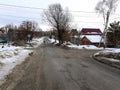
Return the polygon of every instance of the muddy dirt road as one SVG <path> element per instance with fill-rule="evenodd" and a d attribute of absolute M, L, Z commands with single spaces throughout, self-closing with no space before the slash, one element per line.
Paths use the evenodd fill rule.
<path fill-rule="evenodd" d="M 28 57 L 27 60 L 20 65 L 17 66 L 14 70 L 12 74 L 7 77 L 7 81 L 4 85 L 0 87 L 0 90 L 120 90 L 120 70 L 114 68 L 96 61 L 91 58 L 91 55 L 97 51 L 83 50 L 67 49 L 57 48 L 59 47 L 46 46 L 41 46 L 37 48 L 32 56 Z"/>

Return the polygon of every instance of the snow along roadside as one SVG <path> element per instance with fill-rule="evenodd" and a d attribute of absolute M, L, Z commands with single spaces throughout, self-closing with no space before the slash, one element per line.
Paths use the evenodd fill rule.
<path fill-rule="evenodd" d="M 110 48 L 112 49 L 107 48 L 107 49 L 100 51 L 94 54 L 93 57 L 94 59 L 100 62 L 107 64 L 116 68 L 119 68 L 120 70 L 120 49 Z"/>
<path fill-rule="evenodd" d="M 5 47 L 0 49 L 0 85 L 1 85 L 6 81 L 5 77 L 10 74 L 15 66 L 22 63 L 25 59 L 27 56 L 28 58 L 29 53 L 34 52 L 31 50 L 27 50 L 23 48 L 25 47 L 21 47 L 9 46 L 11 47 L 6 46 Z M 34 39 L 32 43 L 35 43 L 34 47 L 36 47 L 40 45 L 41 43 L 42 45 L 43 39 L 44 38 L 39 38 L 41 39 Z"/>
<path fill-rule="evenodd" d="M 19 52 L 19 55 L 14 56 L 9 58 L 2 59 L 2 61 L 0 58 L 0 60 L 2 64 L 0 67 L 0 85 L 4 83 L 6 80 L 5 79 L 6 75 L 10 74 L 11 73 L 13 68 L 17 65 L 22 63 L 28 55 L 31 51 L 32 52 L 31 50 L 27 51 L 29 50 L 22 50 L 22 48 Z M 9 52 L 9 51 L 8 50 L 8 52 Z"/>

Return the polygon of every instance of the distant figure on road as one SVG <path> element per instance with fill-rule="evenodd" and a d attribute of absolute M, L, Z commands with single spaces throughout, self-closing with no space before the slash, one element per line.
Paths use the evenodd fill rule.
<path fill-rule="evenodd" d="M 43 39 L 43 43 L 46 45 L 50 43 L 50 39 L 49 41 L 48 37 L 46 37 Z"/>
<path fill-rule="evenodd" d="M 31 36 L 29 33 L 27 36 L 27 40 L 30 44 L 30 40 Z"/>

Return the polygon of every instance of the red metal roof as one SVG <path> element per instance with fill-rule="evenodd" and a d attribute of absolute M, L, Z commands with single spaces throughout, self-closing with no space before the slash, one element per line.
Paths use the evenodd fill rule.
<path fill-rule="evenodd" d="M 86 35 L 90 34 L 88 35 L 101 35 L 102 33 L 100 29 L 92 28 L 83 28 L 81 31 L 82 34 Z"/>

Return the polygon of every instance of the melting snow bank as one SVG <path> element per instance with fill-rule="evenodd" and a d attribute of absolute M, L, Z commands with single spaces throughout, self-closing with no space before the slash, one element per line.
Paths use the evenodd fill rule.
<path fill-rule="evenodd" d="M 107 49 L 100 51 L 94 54 L 94 56 L 98 57 L 101 56 L 99 57 L 104 57 L 109 58 L 116 59 L 120 60 L 120 49 Z"/>
<path fill-rule="evenodd" d="M 77 45 L 79 46 L 75 45 L 72 44 L 67 46 L 71 48 L 82 49 L 102 49 L 104 48 L 99 48 L 93 45 Z"/>
<path fill-rule="evenodd" d="M 21 47 L 9 46 L 11 47 L 6 46 L 5 47 L 0 49 L 0 85 L 2 85 L 5 81 L 5 77 L 10 73 L 11 73 L 13 68 L 17 65 L 22 63 L 29 54 L 30 53 L 34 51 L 30 50 L 27 50 L 23 48 L 25 47 Z M 36 47 L 40 45 L 42 42 L 43 44 L 43 38 L 39 38 L 41 39 L 35 39 L 30 43 L 33 43 L 34 47 Z"/>
<path fill-rule="evenodd" d="M 115 67 L 120 68 L 120 49 L 106 49 L 102 51 L 100 51 L 94 54 L 93 58 L 94 58 L 99 61 L 107 64 Z"/>
<path fill-rule="evenodd" d="M 12 69 L 17 65 L 22 63 L 22 61 L 24 61 L 26 57 L 27 57 L 30 52 L 33 52 L 29 50 L 30 51 L 26 50 L 22 49 L 24 48 L 19 48 L 15 47 L 17 48 L 11 46 L 8 50 L 6 49 L 7 50 L 2 52 L 4 53 L 0 52 L 0 55 L 1 53 L 3 57 L 1 58 L 0 59 L 1 66 L 0 67 L 0 86 L 3 82 L 4 84 L 5 78 L 5 76 L 12 72 Z"/>

